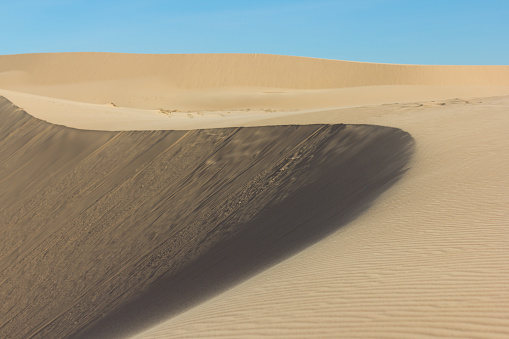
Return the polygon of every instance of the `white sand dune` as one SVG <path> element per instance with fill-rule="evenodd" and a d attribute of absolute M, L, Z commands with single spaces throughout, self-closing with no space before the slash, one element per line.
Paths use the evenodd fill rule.
<path fill-rule="evenodd" d="M 370 124 L 402 128 L 415 138 L 417 150 L 410 171 L 364 214 L 326 239 L 235 287 L 141 334 L 136 338 L 343 337 L 403 338 L 416 337 L 505 338 L 509 336 L 509 194 L 509 137 L 509 66 L 432 66 L 375 64 L 268 55 L 134 55 L 95 53 L 68 53 L 0 56 L 0 93 L 38 118 L 76 128 L 110 130 L 190 129 L 212 127 L 331 123 Z"/>

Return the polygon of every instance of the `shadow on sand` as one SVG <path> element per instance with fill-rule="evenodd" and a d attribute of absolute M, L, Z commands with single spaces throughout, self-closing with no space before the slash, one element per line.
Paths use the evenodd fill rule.
<path fill-rule="evenodd" d="M 287 173 L 280 177 L 267 177 L 265 184 L 274 185 L 273 192 L 259 196 L 256 187 L 247 201 L 242 201 L 246 206 L 235 213 L 248 216 L 247 218 L 231 216 L 218 225 L 220 233 L 235 230 L 232 235 L 220 241 L 176 273 L 162 277 L 139 296 L 98 321 L 81 333 L 80 338 L 121 338 L 175 315 L 221 292 L 296 253 L 341 228 L 366 210 L 380 194 L 400 178 L 406 169 L 413 150 L 413 140 L 409 135 L 399 130 L 373 126 L 327 126 L 335 130 L 330 138 L 320 144 L 308 146 L 313 150 L 302 156 L 306 159 L 284 169 Z M 248 211 L 257 205 L 265 206 L 253 214 Z M 232 197 L 233 201 L 240 201 L 239 197 Z M 276 134 L 278 127 L 273 127 Z"/>
<path fill-rule="evenodd" d="M 0 243 L 0 337 L 85 338 L 106 338 L 125 337 L 179 313 L 287 258 L 339 229 L 368 208 L 380 194 L 401 177 L 408 166 L 414 147 L 412 136 L 398 129 L 363 125 L 320 125 L 237 128 L 185 131 L 147 131 L 115 132 L 83 131 L 50 124 L 34 118 L 0 97 L 0 228 L 3 234 Z"/>

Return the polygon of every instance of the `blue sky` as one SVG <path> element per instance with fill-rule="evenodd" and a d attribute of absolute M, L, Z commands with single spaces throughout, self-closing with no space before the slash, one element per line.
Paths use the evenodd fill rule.
<path fill-rule="evenodd" d="M 152 0 L 102 0 L 0 0 L 2 19 L 0 23 L 0 54 L 9 54 L 43 52 L 91 51 L 139 53 L 266 53 L 358 61 L 421 64 L 509 64 L 509 0 L 334 0 L 255 0 L 222 0 L 210 1 L 190 0 L 174 1 Z"/>

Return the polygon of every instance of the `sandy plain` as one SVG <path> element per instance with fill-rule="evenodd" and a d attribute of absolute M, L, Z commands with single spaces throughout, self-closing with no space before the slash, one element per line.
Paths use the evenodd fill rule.
<path fill-rule="evenodd" d="M 178 55 L 164 56 L 73 53 L 0 56 L 0 94 L 38 119 L 69 127 L 55 126 L 30 117 L 4 99 L 3 106 L 2 189 L 4 244 L 1 256 L 4 306 L 0 318 L 4 336 L 44 337 L 50 335 L 95 337 L 134 334 L 142 327 L 150 327 L 136 338 L 257 337 L 501 337 L 509 336 L 508 202 L 509 110 L 509 66 L 422 66 L 373 64 L 266 55 Z M 186 229 L 204 231 L 214 223 L 192 228 L 210 210 L 231 211 L 219 203 L 245 199 L 231 192 L 250 192 L 248 207 L 234 209 L 230 233 L 220 230 L 229 223 L 217 222 L 217 232 L 205 246 L 197 234 L 176 242 L 170 223 Z M 184 149 L 181 160 L 164 166 L 177 166 L 173 176 L 153 163 L 168 161 L 176 156 L 163 153 L 177 144 Z M 176 296 L 163 297 L 167 291 L 180 291 L 177 281 L 189 287 L 182 299 L 167 307 Z M 298 161 L 293 150 L 299 144 L 310 166 L 285 166 Z M 224 179 L 244 167 L 253 171 L 241 181 Z M 297 180 L 271 180 L 269 173 L 280 173 L 281 167 Z M 136 184 L 141 176 L 157 189 L 149 190 Z M 175 188 L 191 184 L 171 202 Z M 155 248 L 166 240 L 165 248 L 178 250 L 159 253 Z M 188 303 L 195 291 L 205 291 L 202 298 Z M 263 187 L 260 197 L 257 189 L 244 191 L 245 187 Z M 203 160 L 217 170 L 199 167 Z M 78 303 L 76 293 L 90 297 Z M 285 236 L 270 234 L 279 227 Z M 117 279 L 106 278 L 118 269 Z M 156 228 L 149 218 L 161 220 Z M 217 160 L 216 147 L 224 152 Z M 351 155 L 337 155 L 337 148 Z M 136 260 L 148 255 L 153 261 Z M 340 146 L 348 138 L 349 147 Z"/>

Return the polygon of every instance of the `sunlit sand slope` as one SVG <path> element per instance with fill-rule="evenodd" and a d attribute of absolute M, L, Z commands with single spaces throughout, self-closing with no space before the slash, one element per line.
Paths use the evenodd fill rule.
<path fill-rule="evenodd" d="M 286 56 L 255 54 L 214 54 L 150 55 L 99 53 L 55 53 L 0 56 L 0 89 L 98 105 L 111 105 L 103 107 L 107 116 L 120 115 L 117 121 L 133 120 L 132 112 L 123 112 L 122 107 L 154 110 L 191 112 L 211 110 L 248 110 L 266 113 L 271 110 L 300 110 L 369 104 L 375 104 L 478 96 L 509 95 L 509 66 L 429 66 L 365 63 Z M 11 98 L 9 93 L 0 93 L 35 116 L 53 122 L 72 127 L 102 129 L 100 121 L 90 128 L 90 122 L 80 121 L 80 116 L 92 114 L 101 107 L 90 108 L 69 120 L 75 109 L 83 111 L 83 107 L 55 102 L 47 109 L 40 103 L 33 105 L 30 98 L 17 97 Z M 145 129 L 180 129 L 175 119 L 167 121 L 168 116 L 158 114 L 162 127 L 155 125 L 137 127 Z M 129 128 L 126 124 L 104 127 L 112 130 L 133 129 L 144 118 L 138 116 Z M 224 118 L 214 121 L 207 121 L 198 128 L 206 128 L 207 124 L 226 126 Z M 194 122 L 199 124 L 202 119 L 198 114 Z M 119 109 L 115 113 L 110 110 L 116 105 Z M 173 116 L 178 118 L 179 112 L 174 112 Z M 93 119 L 100 119 L 100 115 L 94 115 Z"/>
<path fill-rule="evenodd" d="M 409 132 L 416 139 L 416 150 L 410 169 L 399 182 L 384 193 L 372 208 L 328 238 L 224 293 L 140 335 L 142 339 L 185 338 L 509 338 L 509 137 L 509 96 L 468 101 L 460 100 L 385 105 L 317 112 L 261 121 L 257 124 L 279 124 L 320 122 L 329 123 L 337 122 L 377 124 L 397 127 Z"/>
<path fill-rule="evenodd" d="M 272 87 L 303 89 L 317 89 L 362 86 L 389 85 L 509 85 L 509 66 L 434 66 L 381 64 L 259 54 L 173 54 L 169 55 L 94 53 L 50 53 L 42 54 L 8 55 L 0 57 L 1 71 L 10 84 L 17 82 L 36 85 L 57 85 L 101 81 L 112 81 L 149 78 L 158 79 L 176 87 L 192 89 L 235 86 Z"/>
<path fill-rule="evenodd" d="M 79 334 L 91 338 L 123 336 L 184 309 L 295 253 L 338 229 L 366 209 L 378 195 L 396 180 L 407 167 L 414 141 L 409 134 L 398 129 L 364 125 L 314 125 L 182 131 L 132 132 L 101 132 L 76 130 L 44 122 L 30 116 L 4 99 L 0 99 L 0 242 L 0 338 L 61 338 Z"/>

